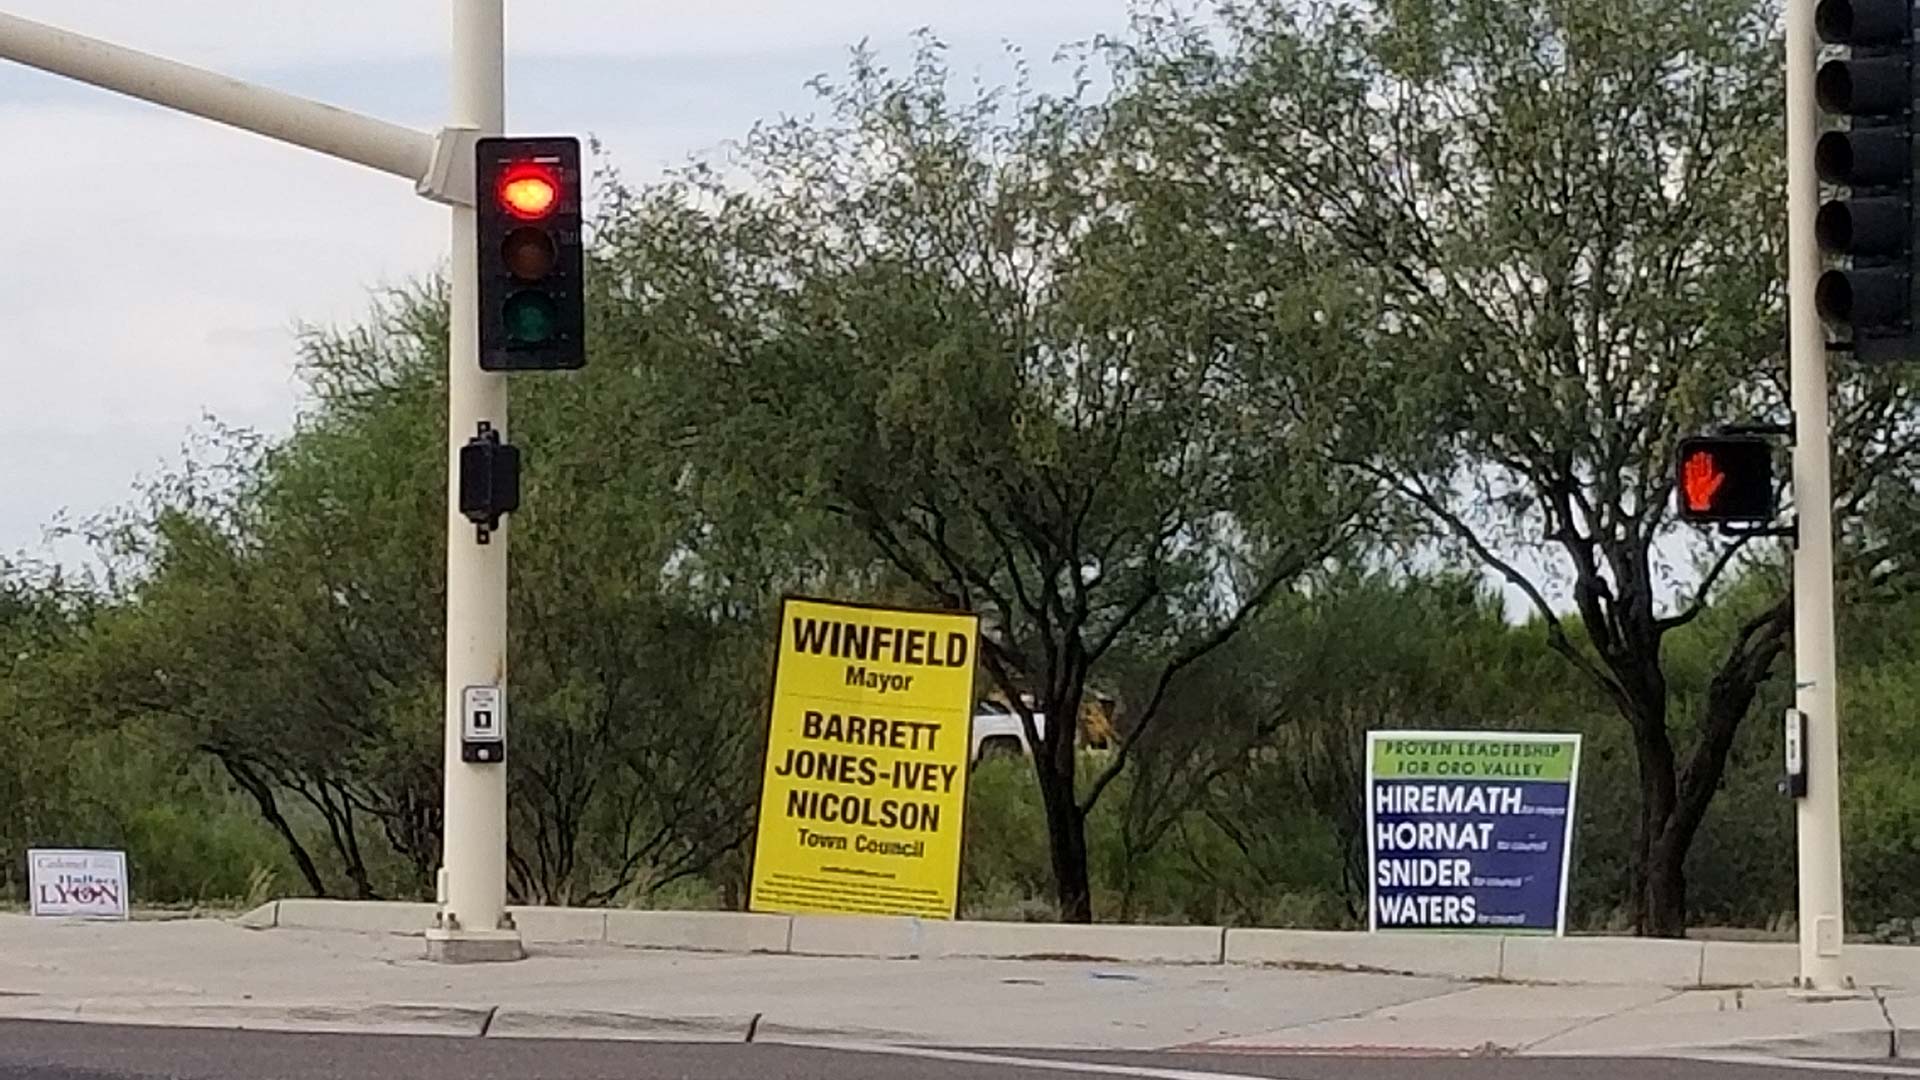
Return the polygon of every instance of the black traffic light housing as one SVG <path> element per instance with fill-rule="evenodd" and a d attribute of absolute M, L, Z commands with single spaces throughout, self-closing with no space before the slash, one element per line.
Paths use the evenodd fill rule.
<path fill-rule="evenodd" d="M 1679 444 L 1675 485 L 1680 520 L 1696 523 L 1771 523 L 1777 512 L 1773 470 L 1773 448 L 1768 439 L 1752 435 L 1713 435 L 1684 438 Z"/>
<path fill-rule="evenodd" d="M 1917 356 L 1914 320 L 1920 296 L 1915 290 L 1916 216 L 1914 212 L 1914 39 L 1911 0 L 1820 0 L 1816 8 L 1816 30 L 1825 44 L 1849 47 L 1849 55 L 1822 62 L 1815 78 L 1816 97 L 1830 128 L 1843 119 L 1847 126 L 1823 132 L 1815 148 L 1816 170 L 1822 182 L 1848 190 L 1823 200 L 1814 228 L 1822 254 L 1847 263 L 1827 270 L 1816 283 L 1816 308 L 1828 325 L 1842 331 L 1856 356 L 1865 361 L 1898 361 Z"/>
<path fill-rule="evenodd" d="M 581 369 L 585 364 L 584 257 L 582 238 L 582 184 L 579 141 L 571 137 L 507 138 L 480 138 L 476 144 L 477 251 L 479 266 L 479 348 L 481 369 L 492 371 Z"/>
<path fill-rule="evenodd" d="M 459 510 L 476 528 L 476 541 L 481 544 L 489 543 L 490 533 L 498 528 L 501 517 L 518 509 L 520 501 L 520 453 L 517 447 L 502 442 L 499 431 L 483 420 L 478 426 L 477 433 L 461 448 L 459 458 Z"/>

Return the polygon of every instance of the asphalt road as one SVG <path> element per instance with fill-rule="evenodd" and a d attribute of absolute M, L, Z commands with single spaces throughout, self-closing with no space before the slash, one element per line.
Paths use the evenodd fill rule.
<path fill-rule="evenodd" d="M 1029 1051 L 957 1051 L 875 1047 L 861 1049 L 783 1044 L 607 1042 L 288 1033 L 0 1021 L 0 1080 L 112 1080 L 140 1078 L 191 1080 L 894 1080 L 1065 1080 L 1088 1076 L 1166 1080 L 1663 1080 L 1799 1080 L 1876 1076 L 1920 1080 L 1920 1070 L 1860 1063 L 1826 1065 L 1538 1058 L 1380 1059 L 1196 1053 L 1036 1053 Z"/>

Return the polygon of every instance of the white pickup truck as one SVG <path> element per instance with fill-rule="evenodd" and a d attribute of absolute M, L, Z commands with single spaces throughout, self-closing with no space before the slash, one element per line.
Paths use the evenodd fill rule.
<path fill-rule="evenodd" d="M 1012 708 L 999 701 L 989 699 L 979 702 L 971 724 L 971 760 L 976 762 L 988 755 L 1014 754 L 1029 755 L 1031 750 L 1025 729 L 1020 717 Z M 1046 730 L 1046 716 L 1037 712 L 1034 718 L 1039 734 L 1044 738 Z"/>
<path fill-rule="evenodd" d="M 1010 706 L 995 698 L 988 698 L 979 702 L 972 720 L 971 759 L 976 762 L 989 755 L 1014 754 L 1030 755 L 1032 750 L 1019 715 Z M 1103 752 L 1112 748 L 1114 739 L 1113 715 L 1115 703 L 1112 697 L 1091 692 L 1082 710 L 1083 721 L 1075 738 L 1081 751 Z M 1034 720 L 1039 736 L 1044 739 L 1047 731 L 1047 715 L 1036 710 Z"/>

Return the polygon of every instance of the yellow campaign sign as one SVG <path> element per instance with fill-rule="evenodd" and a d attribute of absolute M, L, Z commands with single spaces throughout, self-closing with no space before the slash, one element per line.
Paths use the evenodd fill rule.
<path fill-rule="evenodd" d="M 783 603 L 750 901 L 752 911 L 890 914 L 953 918 L 956 910 L 978 627 L 978 616 L 869 607 L 789 597 Z"/>

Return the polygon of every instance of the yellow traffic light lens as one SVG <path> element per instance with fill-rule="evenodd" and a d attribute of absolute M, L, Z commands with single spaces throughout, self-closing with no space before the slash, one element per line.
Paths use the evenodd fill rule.
<path fill-rule="evenodd" d="M 509 271 L 516 279 L 523 281 L 535 281 L 547 275 L 553 269 L 557 259 L 557 252 L 553 239 L 545 230 L 533 227 L 520 227 L 511 231 L 502 244 L 502 257 Z"/>

